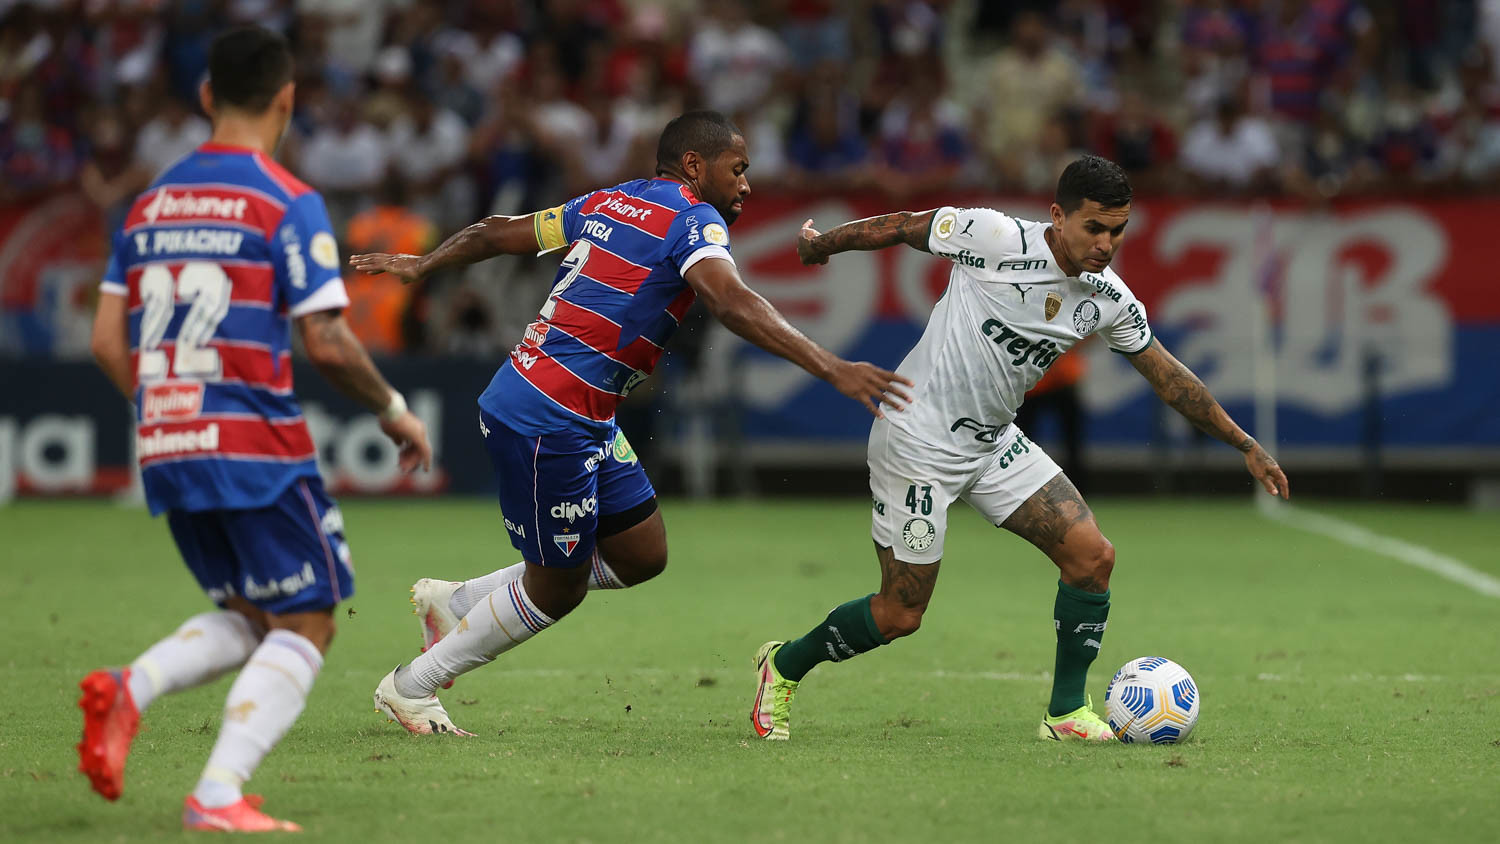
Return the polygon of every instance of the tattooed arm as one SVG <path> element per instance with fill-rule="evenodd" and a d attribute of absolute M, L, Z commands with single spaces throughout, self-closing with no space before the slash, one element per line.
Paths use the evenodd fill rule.
<path fill-rule="evenodd" d="M 328 310 L 308 314 L 297 319 L 297 324 L 307 355 L 323 376 L 341 392 L 378 416 L 382 431 L 400 448 L 400 465 L 405 472 L 413 471 L 419 466 L 430 468 L 432 453 L 423 422 L 406 408 L 404 399 L 385 380 L 338 310 Z"/>
<path fill-rule="evenodd" d="M 1286 477 L 1277 463 L 1259 444 L 1234 422 L 1197 376 L 1163 347 L 1159 340 L 1153 339 L 1143 351 L 1128 356 L 1133 366 L 1143 375 L 1163 401 L 1201 430 L 1243 452 L 1248 471 L 1271 493 L 1288 499 L 1289 489 Z"/>
<path fill-rule="evenodd" d="M 922 212 L 899 212 L 857 220 L 837 226 L 826 233 L 820 233 L 812 227 L 812 219 L 807 220 L 800 231 L 797 246 L 799 257 L 804 264 L 824 264 L 832 254 L 854 250 L 876 250 L 903 243 L 921 251 L 927 251 L 928 235 L 936 209 Z"/>
<path fill-rule="evenodd" d="M 505 254 L 523 254 L 536 252 L 540 247 L 535 214 L 512 217 L 500 215 L 487 217 L 455 233 L 430 253 L 423 255 L 373 253 L 350 256 L 349 264 L 362 272 L 373 274 L 384 272 L 397 276 L 404 284 L 417 281 L 434 272 L 448 267 L 467 265 Z"/>

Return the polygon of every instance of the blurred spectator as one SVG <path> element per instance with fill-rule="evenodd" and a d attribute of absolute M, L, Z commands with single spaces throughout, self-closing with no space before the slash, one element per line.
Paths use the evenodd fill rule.
<path fill-rule="evenodd" d="M 436 42 L 436 64 L 432 78 L 426 86 L 426 93 L 438 106 L 458 114 L 470 128 L 479 125 L 485 106 L 484 88 L 472 84 L 468 71 L 477 54 L 473 39 L 464 34 L 450 31 L 442 35 Z"/>
<path fill-rule="evenodd" d="M 400 6 L 406 5 L 409 0 L 296 0 L 300 19 L 326 32 L 326 61 L 341 71 L 356 77 L 370 68 L 381 46 L 388 14 Z"/>
<path fill-rule="evenodd" d="M 106 231 L 112 234 L 121 226 L 134 198 L 151 180 L 154 173 L 138 165 L 132 156 L 129 132 L 121 109 L 105 107 L 97 110 L 90 122 L 88 133 L 89 156 L 80 173 L 80 185 L 85 194 L 104 214 Z"/>
<path fill-rule="evenodd" d="M 1270 107 L 1274 114 L 1298 126 L 1308 126 L 1316 120 L 1321 106 L 1320 95 L 1361 38 L 1375 36 L 1372 19 L 1362 6 L 1352 0 L 1280 0 L 1263 30 L 1257 56 L 1258 63 L 1265 75 Z"/>
<path fill-rule="evenodd" d="M 1363 190 L 1371 184 L 1371 163 L 1360 143 L 1349 133 L 1334 108 L 1326 107 L 1301 147 L 1288 157 L 1286 178 L 1288 190 L 1311 200 L 1323 200 Z"/>
<path fill-rule="evenodd" d="M 1044 125 L 1040 135 L 1035 144 L 1027 147 L 1020 157 L 1014 179 L 1015 187 L 1033 195 L 1049 195 L 1054 191 L 1059 177 L 1064 169 L 1086 151 L 1075 142 L 1075 133 L 1066 112 L 1051 116 Z"/>
<path fill-rule="evenodd" d="M 473 182 L 462 168 L 467 156 L 470 131 L 462 118 L 452 111 L 439 106 L 411 85 L 407 88 L 403 112 L 394 118 L 386 131 L 385 138 L 391 167 L 399 172 L 409 186 L 409 197 L 414 210 L 437 223 L 442 230 L 453 230 L 470 222 L 475 213 L 475 191 Z"/>
<path fill-rule="evenodd" d="M 1450 174 L 1456 188 L 1478 191 L 1493 190 L 1500 186 L 1500 117 L 1492 113 L 1480 101 L 1468 101 L 1443 142 L 1441 153 L 1444 167 Z"/>
<path fill-rule="evenodd" d="M 1266 120 L 1245 113 L 1239 97 L 1225 97 L 1219 104 L 1214 117 L 1201 120 L 1188 131 L 1184 139 L 1180 163 L 1185 172 L 1199 189 L 1216 193 L 1242 193 L 1271 190 L 1275 183 L 1279 152 L 1273 132 Z"/>
<path fill-rule="evenodd" d="M 854 187 L 866 180 L 864 166 L 869 155 L 869 150 L 859 130 L 856 103 L 830 86 L 816 85 L 799 107 L 787 145 L 788 177 L 800 187 L 809 190 L 833 190 Z"/>
<path fill-rule="evenodd" d="M 706 6 L 702 24 L 692 39 L 689 51 L 690 72 L 707 107 L 729 114 L 759 107 L 774 91 L 776 80 L 788 62 L 787 49 L 773 32 L 750 21 L 748 3 L 743 0 L 723 0 Z"/>
<path fill-rule="evenodd" d="M 345 100 L 335 103 L 330 121 L 317 127 L 301 148 L 298 167 L 300 176 L 322 191 L 333 223 L 338 230 L 357 212 L 384 176 L 388 164 L 387 147 L 379 132 L 360 117 L 358 102 Z"/>
<path fill-rule="evenodd" d="M 39 84 L 28 82 L 22 84 L 11 103 L 9 112 L 0 123 L 0 203 L 29 201 L 60 189 L 76 178 L 81 163 L 80 151 L 74 135 L 66 128 L 48 120 L 43 108 L 43 91 Z"/>
<path fill-rule="evenodd" d="M 1382 117 L 1382 125 L 1371 151 L 1372 156 L 1383 171 L 1384 179 L 1391 187 L 1406 188 L 1428 183 L 1438 176 L 1439 140 L 1437 130 L 1416 89 L 1403 80 L 1389 85 Z"/>
<path fill-rule="evenodd" d="M 881 158 L 884 169 L 878 180 L 884 190 L 897 198 L 916 193 L 948 190 L 953 184 L 969 152 L 964 137 L 965 115 L 958 105 L 944 97 L 937 74 L 930 72 L 913 78 L 903 92 L 882 114 L 879 129 Z"/>
<path fill-rule="evenodd" d="M 437 245 L 437 230 L 427 218 L 409 208 L 405 181 L 394 167 L 382 184 L 378 203 L 350 219 L 344 241 L 350 254 L 373 252 L 423 254 Z M 387 274 L 371 275 L 351 271 L 346 273 L 345 281 L 350 301 L 346 317 L 353 331 L 373 353 L 393 353 L 405 349 L 410 328 L 409 312 L 415 288 L 403 284 L 395 277 Z"/>
<path fill-rule="evenodd" d="M 167 168 L 208 140 L 211 134 L 211 127 L 208 121 L 190 109 L 185 102 L 170 94 L 157 100 L 158 115 L 141 127 L 136 139 L 133 162 L 153 179 Z"/>
<path fill-rule="evenodd" d="M 1119 109 L 1115 113 L 1102 116 L 1093 123 L 1095 138 L 1094 146 L 1097 153 L 1118 163 L 1129 175 L 1134 186 L 1141 190 L 1161 190 L 1171 186 L 1170 170 L 1176 156 L 1176 138 L 1165 122 L 1153 113 L 1146 99 L 1138 90 L 1128 89 L 1121 96 Z"/>
<path fill-rule="evenodd" d="M 846 16 L 839 14 L 838 4 L 832 0 L 783 0 L 780 4 L 785 10 L 785 18 L 780 33 L 792 65 L 805 72 L 811 70 L 816 64 L 826 62 L 838 66 L 846 65 L 851 57 L 850 22 Z"/>
<path fill-rule="evenodd" d="M 1029 10 L 1017 14 L 1012 25 L 1011 42 L 994 57 L 987 71 L 978 110 L 983 116 L 979 133 L 986 153 L 1007 184 L 1019 182 L 1022 157 L 1037 143 L 1048 117 L 1066 107 L 1081 103 L 1083 96 L 1083 79 L 1078 65 L 1052 42 L 1046 21 L 1040 12 Z"/>
<path fill-rule="evenodd" d="M 497 336 L 493 315 L 485 300 L 469 287 L 465 286 L 457 290 L 451 300 L 444 348 L 447 354 L 488 359 L 498 358 L 504 352 L 504 346 Z"/>

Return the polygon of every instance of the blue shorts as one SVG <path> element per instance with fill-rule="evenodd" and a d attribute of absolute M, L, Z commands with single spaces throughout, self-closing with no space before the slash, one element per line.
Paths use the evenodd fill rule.
<path fill-rule="evenodd" d="M 600 519 L 634 510 L 653 500 L 656 495 L 633 449 L 618 428 L 603 438 L 580 431 L 566 431 L 534 436 L 520 435 L 481 409 L 480 429 L 498 481 L 500 505 L 509 539 L 526 561 L 552 567 L 569 568 L 592 563 Z"/>
<path fill-rule="evenodd" d="M 268 507 L 247 510 L 169 511 L 166 520 L 186 564 L 210 599 L 222 606 L 229 597 L 240 595 L 259 608 L 273 614 L 313 611 L 329 608 L 354 595 L 353 572 L 340 511 L 324 491 L 320 478 L 302 478 L 294 482 Z"/>

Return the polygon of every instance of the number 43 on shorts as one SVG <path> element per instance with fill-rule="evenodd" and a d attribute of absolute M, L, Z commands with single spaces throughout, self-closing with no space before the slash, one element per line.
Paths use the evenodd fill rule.
<path fill-rule="evenodd" d="M 915 514 L 919 512 L 923 515 L 932 515 L 933 503 L 931 495 L 932 485 L 910 485 L 904 501 L 911 513 Z M 919 487 L 921 491 L 920 499 L 918 495 Z"/>

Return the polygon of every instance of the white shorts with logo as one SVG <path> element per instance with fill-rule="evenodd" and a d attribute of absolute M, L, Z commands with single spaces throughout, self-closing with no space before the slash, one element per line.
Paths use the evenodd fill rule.
<path fill-rule="evenodd" d="M 1062 469 L 1014 424 L 1003 430 L 994 451 L 978 456 L 959 456 L 927 444 L 880 418 L 872 426 L 867 452 L 872 498 L 872 537 L 879 546 L 892 548 L 897 561 L 922 564 L 937 562 L 942 558 L 949 505 L 961 498 L 997 527 Z"/>

